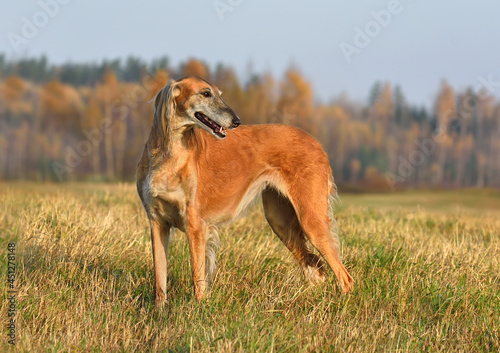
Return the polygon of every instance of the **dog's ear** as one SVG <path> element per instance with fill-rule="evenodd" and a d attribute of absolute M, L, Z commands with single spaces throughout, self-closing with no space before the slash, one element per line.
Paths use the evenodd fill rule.
<path fill-rule="evenodd" d="M 154 118 L 154 124 L 156 125 L 160 139 L 160 147 L 165 153 L 168 148 L 166 139 L 169 133 L 169 119 L 175 114 L 176 106 L 175 98 L 180 95 L 181 91 L 179 86 L 179 82 L 172 80 L 157 93 L 153 100 Z"/>
<path fill-rule="evenodd" d="M 181 91 L 180 82 L 173 81 L 175 82 L 175 84 L 172 88 L 172 97 L 176 98 L 177 97 L 181 94 Z"/>
<path fill-rule="evenodd" d="M 178 86 L 178 82 L 171 80 L 168 84 L 163 87 L 155 96 L 152 100 L 153 104 L 155 119 L 157 115 L 163 116 L 166 113 L 174 113 L 172 112 L 168 112 L 164 109 L 169 107 L 165 105 L 170 105 L 172 99 L 180 95 L 180 89 Z"/>

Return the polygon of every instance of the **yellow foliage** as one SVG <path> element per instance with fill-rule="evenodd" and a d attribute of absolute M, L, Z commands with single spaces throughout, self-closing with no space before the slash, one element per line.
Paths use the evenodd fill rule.
<path fill-rule="evenodd" d="M 184 66 L 182 70 L 182 75 L 185 76 L 197 76 L 204 79 L 208 79 L 208 71 L 205 65 L 200 61 L 192 58 L 188 60 L 188 61 Z"/>
<path fill-rule="evenodd" d="M 5 97 L 7 101 L 17 100 L 21 98 L 25 90 L 26 85 L 22 78 L 18 76 L 9 76 L 5 81 L 2 88 L 2 93 Z"/>

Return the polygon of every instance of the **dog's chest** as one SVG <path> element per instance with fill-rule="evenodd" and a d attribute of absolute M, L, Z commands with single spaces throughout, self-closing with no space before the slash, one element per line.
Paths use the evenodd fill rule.
<path fill-rule="evenodd" d="M 174 173 L 165 170 L 163 171 L 150 171 L 143 185 L 143 193 L 144 199 L 148 200 L 151 206 L 153 211 L 166 220 L 173 221 L 172 218 L 176 218 L 185 214 L 187 199 L 183 184 L 178 176 Z"/>

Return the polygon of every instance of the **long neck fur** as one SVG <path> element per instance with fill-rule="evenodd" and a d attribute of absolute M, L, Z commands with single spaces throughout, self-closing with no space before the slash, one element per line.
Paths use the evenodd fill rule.
<path fill-rule="evenodd" d="M 165 160 L 174 157 L 174 154 L 178 154 L 189 151 L 197 155 L 199 150 L 206 144 L 206 140 L 199 128 L 194 127 L 175 129 L 176 113 L 177 115 L 175 98 L 173 96 L 174 80 L 160 90 L 154 99 L 154 118 L 150 134 L 148 150 L 150 158 L 154 160 L 153 164 L 156 165 Z"/>

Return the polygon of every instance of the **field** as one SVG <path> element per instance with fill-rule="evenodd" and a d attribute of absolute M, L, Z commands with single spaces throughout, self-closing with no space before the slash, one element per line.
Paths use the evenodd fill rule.
<path fill-rule="evenodd" d="M 343 203 L 337 209 L 344 263 L 357 283 L 354 292 L 346 296 L 341 294 L 331 270 L 326 284 L 314 286 L 305 283 L 297 264 L 266 223 L 259 204 L 232 225 L 220 230 L 221 248 L 218 254 L 219 269 L 214 279 L 210 298 L 197 304 L 192 293 L 187 242 L 183 234 L 177 231 L 170 250 L 168 302 L 161 311 L 153 306 L 153 267 L 147 219 L 132 184 L 68 184 L 0 183 L 0 255 L 2 262 L 1 291 L 8 293 L 7 266 L 8 243 L 15 243 L 16 335 L 15 349 L 8 343 L 7 324 L 10 303 L 5 294 L 0 304 L 2 323 L 1 351 L 38 352 L 108 352 L 112 351 L 219 352 L 337 351 L 342 352 L 483 352 L 500 351 L 500 192 L 491 190 L 435 191 L 415 191 L 390 194 L 341 195 Z"/>

